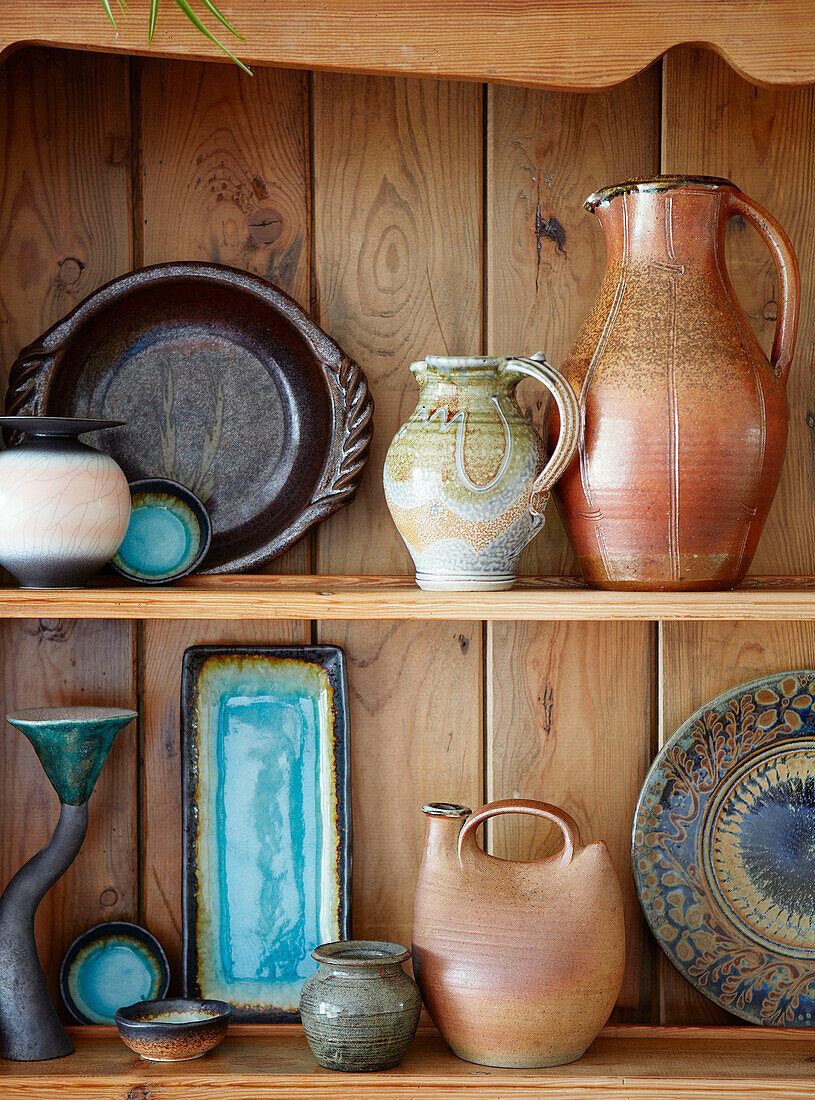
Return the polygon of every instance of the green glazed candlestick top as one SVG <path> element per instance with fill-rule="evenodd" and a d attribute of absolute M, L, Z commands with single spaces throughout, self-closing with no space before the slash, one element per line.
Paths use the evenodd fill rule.
<path fill-rule="evenodd" d="M 72 707 L 34 708 L 21 710 L 7 714 L 7 721 L 25 734 L 32 744 L 47 776 L 63 804 L 80 806 L 88 801 L 106 759 L 119 732 L 137 716 L 136 711 L 126 709 L 88 706 Z"/>

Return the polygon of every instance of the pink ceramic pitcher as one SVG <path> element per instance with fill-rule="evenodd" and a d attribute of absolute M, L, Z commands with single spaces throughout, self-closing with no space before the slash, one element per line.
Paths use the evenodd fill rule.
<path fill-rule="evenodd" d="M 490 803 L 474 814 L 461 805 L 434 803 L 422 807 L 427 817 L 426 845 L 415 897 L 413 940 L 414 971 L 426 1006 L 442 1035 L 459 1057 L 479 1064 L 508 1067 L 537 1067 L 564 1064 L 580 1057 L 607 1020 L 620 989 L 624 965 L 624 925 L 620 887 L 605 843 L 581 844 L 576 822 L 562 810 L 541 802 L 515 799 Z M 476 842 L 477 829 L 488 817 L 518 812 L 553 821 L 563 832 L 564 846 L 555 857 L 529 862 L 505 860 L 485 853 Z"/>

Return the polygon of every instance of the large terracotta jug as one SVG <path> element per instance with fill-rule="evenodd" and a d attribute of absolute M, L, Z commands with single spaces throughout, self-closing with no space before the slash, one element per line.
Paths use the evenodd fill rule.
<path fill-rule="evenodd" d="M 593 194 L 585 204 L 601 221 L 607 244 L 607 268 L 596 302 L 561 370 L 579 396 L 581 419 L 577 454 L 556 488 L 557 505 L 586 579 L 595 586 L 613 589 L 720 589 L 734 586 L 747 572 L 777 487 L 785 453 L 789 412 L 785 388 L 795 343 L 800 293 L 798 265 L 788 236 L 772 217 L 727 180 L 703 177 L 660 177 L 629 181 Z M 725 266 L 724 243 L 728 220 L 738 214 L 764 237 L 776 262 L 779 283 L 777 327 L 770 362 L 765 356 L 736 297 Z M 556 411 L 549 422 L 553 436 L 558 422 Z"/>
<path fill-rule="evenodd" d="M 620 887 L 605 844 L 581 845 L 576 823 L 564 811 L 541 802 L 514 799 L 490 803 L 474 814 L 464 806 L 436 803 L 422 807 L 427 817 L 426 845 L 415 897 L 413 940 L 414 971 L 425 1005 L 440 1031 L 458 1057 L 478 1064 L 519 1068 L 560 1065 L 579 1058 L 607 1020 L 620 989 L 624 964 L 624 925 Z M 551 820 L 563 830 L 564 846 L 555 857 L 531 862 L 518 862 L 487 855 L 476 843 L 476 830 L 488 817 L 518 812 Z"/>

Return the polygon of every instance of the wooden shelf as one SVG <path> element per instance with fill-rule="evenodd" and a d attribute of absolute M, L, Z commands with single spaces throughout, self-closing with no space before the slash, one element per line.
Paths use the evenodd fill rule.
<path fill-rule="evenodd" d="M 372 1100 L 449 1100 L 454 1097 L 482 1100 L 544 1096 L 549 1100 L 597 1100 L 608 1097 L 643 1100 L 710 1100 L 715 1097 L 784 1100 L 815 1096 L 815 1037 L 811 1031 L 744 1028 L 607 1028 L 578 1063 L 547 1070 L 503 1070 L 472 1065 L 456 1058 L 433 1030 L 421 1031 L 400 1067 L 384 1073 L 349 1075 L 322 1070 L 313 1059 L 299 1027 L 235 1026 L 221 1046 L 201 1060 L 165 1065 L 143 1061 L 122 1044 L 113 1028 L 72 1028 L 77 1049 L 75 1055 L 48 1063 L 14 1063 L 0 1060 L 0 1094 L 4 1100 L 42 1098 L 58 1094 L 64 1100 L 191 1100 L 195 1097 L 222 1097 L 231 1100 L 334 1100 L 351 1095 Z"/>
<path fill-rule="evenodd" d="M 423 593 L 408 577 L 276 576 L 240 576 L 196 577 L 174 585 L 155 588 L 104 584 L 80 590 L 31 590 L 0 588 L 0 618 L 157 619 L 182 619 L 459 620 L 625 620 L 634 621 L 707 620 L 815 620 L 815 578 L 751 578 L 734 591 L 710 593 L 606 592 L 590 589 L 574 578 L 526 578 L 518 581 L 515 588 L 507 592 Z"/>
<path fill-rule="evenodd" d="M 632 76 L 678 43 L 706 43 L 723 55 L 738 71 L 756 81 L 772 84 L 802 84 L 815 81 L 815 38 L 812 33 L 812 9 L 806 0 L 730 0 L 726 3 L 697 0 L 546 0 L 535 3 L 497 3 L 493 0 L 416 0 L 410 7 L 397 0 L 241 0 L 227 9 L 245 38 L 236 51 L 246 63 L 493 81 L 583 91 L 609 87 Z M 69 18 L 63 0 L 4 0 L 0 8 L 0 52 L 21 41 L 97 50 L 224 60 L 221 53 L 192 28 L 172 5 L 163 5 L 151 50 L 147 46 L 147 14 L 138 4 L 128 18 L 118 19 L 118 31 L 110 25 L 98 0 L 71 0 Z"/>

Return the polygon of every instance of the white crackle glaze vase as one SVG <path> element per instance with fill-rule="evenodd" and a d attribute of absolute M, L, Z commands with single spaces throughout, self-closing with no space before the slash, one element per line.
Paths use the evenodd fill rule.
<path fill-rule="evenodd" d="M 77 440 L 78 434 L 119 426 L 119 422 L 56 417 L 12 416 L 0 418 L 0 426 L 10 431 L 26 433 L 26 439 L 0 453 L 0 564 L 13 574 L 23 588 L 80 587 L 114 556 L 126 534 L 130 515 L 130 491 L 123 471 L 111 457 Z"/>
<path fill-rule="evenodd" d="M 392 517 L 415 562 L 417 585 L 431 591 L 501 590 L 512 587 L 519 554 L 543 525 L 549 490 L 573 457 L 578 435 L 578 405 L 570 385 L 540 355 L 532 358 L 431 356 L 411 366 L 421 389 L 418 406 L 391 443 L 384 467 L 385 495 Z M 547 462 L 542 439 L 522 414 L 515 398 L 515 388 L 525 375 L 537 380 L 551 392 L 559 412 L 560 428 L 556 446 Z"/>

